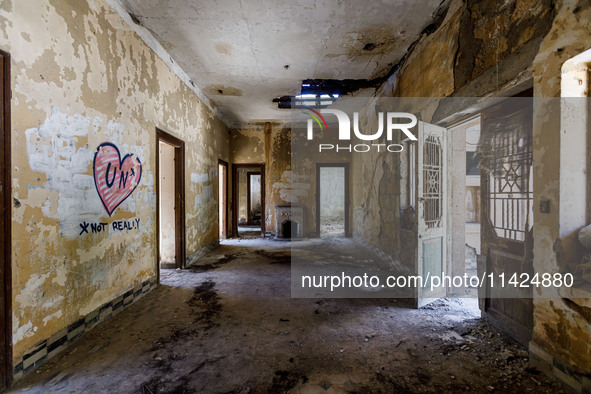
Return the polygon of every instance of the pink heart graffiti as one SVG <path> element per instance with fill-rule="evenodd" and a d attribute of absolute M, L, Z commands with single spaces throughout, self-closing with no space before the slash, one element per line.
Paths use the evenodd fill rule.
<path fill-rule="evenodd" d="M 96 188 L 103 205 L 110 217 L 114 211 L 135 189 L 138 185 L 140 181 L 142 173 L 142 166 L 138 157 L 134 155 L 128 154 L 121 159 L 120 153 L 117 147 L 111 143 L 107 142 L 99 145 L 94 157 L 93 171 Z"/>

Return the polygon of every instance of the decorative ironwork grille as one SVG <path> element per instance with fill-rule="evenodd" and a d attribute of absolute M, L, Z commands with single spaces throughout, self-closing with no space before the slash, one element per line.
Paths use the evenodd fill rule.
<path fill-rule="evenodd" d="M 533 189 L 531 172 L 532 156 L 530 135 L 522 130 L 505 131 L 492 135 L 491 142 L 494 148 L 492 166 L 489 172 L 489 202 L 488 207 L 490 220 L 497 236 L 517 241 L 524 241 L 526 232 L 533 216 Z"/>
<path fill-rule="evenodd" d="M 425 225 L 429 228 L 442 227 L 442 178 L 443 173 L 442 164 L 442 148 L 440 138 L 433 136 L 428 136 L 423 146 L 423 188 L 424 216 Z"/>

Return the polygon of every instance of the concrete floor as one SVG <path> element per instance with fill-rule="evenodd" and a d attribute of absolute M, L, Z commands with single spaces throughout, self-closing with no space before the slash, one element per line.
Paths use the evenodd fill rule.
<path fill-rule="evenodd" d="M 320 237 L 327 237 L 344 236 L 345 234 L 344 217 L 340 218 L 325 218 L 321 217 L 320 225 Z"/>
<path fill-rule="evenodd" d="M 227 241 L 200 261 L 200 266 L 183 271 L 165 270 L 161 273 L 162 285 L 118 315 L 96 327 L 73 346 L 18 383 L 13 390 L 26 392 L 209 393 L 281 393 L 341 393 L 494 391 L 499 392 L 560 392 L 559 386 L 528 366 L 527 351 L 496 332 L 478 318 L 475 299 L 444 299 L 420 310 L 409 308 L 408 300 L 382 299 L 291 299 L 290 294 L 290 243 L 263 239 L 236 239 Z M 295 248 L 307 248 L 306 241 L 292 243 Z M 351 240 L 340 240 L 342 244 L 359 249 Z"/>

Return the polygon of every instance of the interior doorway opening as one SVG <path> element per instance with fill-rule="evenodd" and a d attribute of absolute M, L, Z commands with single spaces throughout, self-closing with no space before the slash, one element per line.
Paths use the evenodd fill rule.
<path fill-rule="evenodd" d="M 184 145 L 183 141 L 161 130 L 157 130 L 158 138 L 158 234 L 158 269 L 184 268 L 185 253 L 184 224 Z"/>
<path fill-rule="evenodd" d="M 159 251 L 161 268 L 176 268 L 176 241 L 175 237 L 176 233 L 175 212 L 175 173 L 174 168 L 175 160 L 174 155 L 175 147 L 163 141 L 159 141 L 160 163 L 159 161 L 160 179 L 160 185 L 159 198 L 160 206 L 159 217 L 160 229 L 159 233 L 160 249 Z"/>
<path fill-rule="evenodd" d="M 476 116 L 449 128 L 447 146 L 450 153 L 448 163 L 448 193 L 450 197 L 448 204 L 448 231 L 450 235 L 449 248 L 447 256 L 450 262 L 450 270 L 455 275 L 474 277 L 478 277 L 478 260 L 481 253 L 480 247 L 481 239 L 480 223 L 481 219 L 480 158 L 479 149 L 481 116 Z M 466 286 L 451 296 L 458 296 L 462 307 L 470 318 L 481 316 L 478 301 L 479 294 L 477 286 L 467 281 Z"/>
<path fill-rule="evenodd" d="M 243 236 L 250 235 L 259 235 L 261 231 L 261 173 L 255 168 L 247 168 L 238 168 L 238 234 Z"/>
<path fill-rule="evenodd" d="M 450 197 L 448 221 L 450 234 L 448 258 L 453 275 L 466 275 L 470 277 L 478 277 L 484 273 L 502 273 L 507 276 L 533 273 L 533 197 L 532 166 L 533 104 L 530 89 L 518 95 L 482 108 L 478 116 L 451 127 L 448 134 L 448 149 L 451 153 L 448 190 Z M 492 281 L 485 280 L 480 285 L 469 282 L 459 295 L 477 305 L 482 317 L 495 327 L 526 347 L 531 337 L 533 322 L 532 288 L 516 288 L 513 293 L 507 293 L 506 289 L 494 286 Z"/>
<path fill-rule="evenodd" d="M 349 187 L 348 183 L 349 177 L 349 168 L 347 163 L 331 164 L 319 164 L 317 166 L 317 207 L 316 218 L 317 230 L 320 237 L 343 237 L 348 235 L 349 209 Z"/>
<path fill-rule="evenodd" d="M 228 163 L 222 160 L 219 160 L 218 169 L 218 197 L 219 239 L 221 240 L 227 238 L 227 200 L 228 178 Z"/>
<path fill-rule="evenodd" d="M 479 178 L 472 167 L 478 168 L 478 156 L 477 152 L 480 121 L 478 116 L 447 127 L 420 122 L 416 146 L 409 144 L 408 157 L 409 187 L 408 200 L 411 206 L 416 206 L 418 252 L 417 265 L 419 274 L 424 278 L 428 275 L 436 276 L 445 275 L 462 278 L 466 275 L 471 278 L 477 276 L 477 260 L 476 249 L 480 243 L 478 198 Z M 418 307 L 437 308 L 442 307 L 455 309 L 458 313 L 458 318 L 464 320 L 478 319 L 480 315 L 478 293 L 478 287 L 472 287 L 473 281 L 466 281 L 458 285 L 447 285 L 438 289 L 419 289 L 417 303 Z"/>
<path fill-rule="evenodd" d="M 247 236 L 258 237 L 264 233 L 265 213 L 265 187 L 264 164 L 238 164 L 233 166 L 232 186 L 233 202 L 233 236 L 249 237 Z"/>
<path fill-rule="evenodd" d="M 480 139 L 480 116 L 464 125 L 465 129 L 466 151 L 466 167 L 465 208 L 466 214 L 464 235 L 465 233 L 466 254 L 465 265 L 466 273 L 471 276 L 477 275 L 477 259 L 481 254 L 481 194 L 480 163 L 481 155 L 477 150 Z"/>
<path fill-rule="evenodd" d="M 261 221 L 261 176 L 260 172 L 247 172 L 247 224 L 250 226 L 259 226 L 260 229 Z"/>

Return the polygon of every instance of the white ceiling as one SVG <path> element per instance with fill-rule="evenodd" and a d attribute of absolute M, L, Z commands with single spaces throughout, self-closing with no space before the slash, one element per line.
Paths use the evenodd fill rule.
<path fill-rule="evenodd" d="M 242 127 L 266 121 L 290 121 L 290 110 L 279 109 L 272 99 L 279 96 L 299 94 L 302 80 L 307 79 L 369 79 L 385 75 L 402 57 L 411 43 L 417 39 L 421 31 L 431 22 L 432 14 L 440 4 L 440 0 L 282 0 L 220 0 L 216 1 L 166 0 L 123 0 L 124 5 L 153 35 L 220 111 L 230 127 Z"/>

